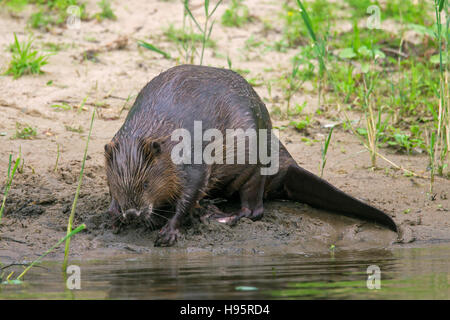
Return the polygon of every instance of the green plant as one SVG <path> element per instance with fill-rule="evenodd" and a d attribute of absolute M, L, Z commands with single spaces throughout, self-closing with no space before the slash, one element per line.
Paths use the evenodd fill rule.
<path fill-rule="evenodd" d="M 86 19 L 87 15 L 85 9 L 85 4 L 81 3 L 76 0 L 51 0 L 47 1 L 41 0 L 33 0 L 31 1 L 25 1 L 32 4 L 33 4 L 37 7 L 38 11 L 31 14 L 28 23 L 32 28 L 42 28 L 47 29 L 51 25 L 60 25 L 65 22 L 69 15 L 74 13 L 68 11 L 68 8 L 72 6 L 76 6 L 77 10 L 81 19 Z"/>
<path fill-rule="evenodd" d="M 334 127 L 331 127 L 330 131 L 326 139 L 322 148 L 322 155 L 320 169 L 320 176 L 322 179 L 323 175 L 323 172 L 326 164 L 327 158 L 327 153 L 331 138 Z"/>
<path fill-rule="evenodd" d="M 7 279 L 3 284 L 22 284 L 22 278 L 27 274 L 32 267 L 38 263 L 46 256 L 64 242 L 71 238 L 73 236 L 86 228 L 86 224 L 82 224 L 75 229 L 71 232 L 62 238 L 53 246 L 45 252 L 39 257 L 30 264 L 28 266 L 15 280 L 9 280 L 10 276 L 11 278 L 12 273 L 9 275 Z"/>
<path fill-rule="evenodd" d="M 374 47 L 373 43 L 371 38 L 371 42 L 366 45 L 361 43 L 360 34 L 358 26 L 356 19 L 353 24 L 354 38 L 351 47 L 343 48 L 339 53 L 339 57 L 342 59 L 350 59 L 357 58 L 369 60 L 376 59 L 381 59 L 385 58 L 385 54 L 377 47 Z"/>
<path fill-rule="evenodd" d="M 392 139 L 388 140 L 387 143 L 390 146 L 392 146 L 400 148 L 401 150 L 405 150 L 407 154 L 411 154 L 411 152 L 414 148 L 419 147 L 423 148 L 424 146 L 424 142 L 419 138 L 415 138 L 408 134 L 404 133 L 401 132 L 397 129 L 395 133 L 392 135 Z"/>
<path fill-rule="evenodd" d="M 96 4 L 98 4 L 98 5 L 102 11 L 101 12 L 96 14 L 96 16 L 97 20 L 101 20 L 105 19 L 116 20 L 117 18 L 113 11 L 111 7 L 111 4 L 109 0 L 102 0 Z"/>
<path fill-rule="evenodd" d="M 3 4 L 7 4 L 6 5 L 10 10 L 18 12 L 23 10 L 26 5 L 28 4 L 29 0 L 4 0 L 3 3 Z"/>
<path fill-rule="evenodd" d="M 37 12 L 33 13 L 32 13 L 28 21 L 28 22 L 31 27 L 37 29 L 46 27 L 53 22 L 52 17 L 47 14 L 43 9 L 42 9 Z"/>
<path fill-rule="evenodd" d="M 40 69 L 48 63 L 48 59 L 49 55 L 39 55 L 38 51 L 32 49 L 31 46 L 33 41 L 30 39 L 24 43 L 19 43 L 16 35 L 14 32 L 14 49 L 12 55 L 12 59 L 8 68 L 5 74 L 9 75 L 13 75 L 14 79 L 16 79 L 26 74 L 40 74 L 44 72 Z"/>
<path fill-rule="evenodd" d="M 300 62 L 298 61 L 294 61 L 292 65 L 292 69 L 290 73 L 289 73 L 285 76 L 282 77 L 285 83 L 285 94 L 287 103 L 287 107 L 286 111 L 289 116 L 290 109 L 290 105 L 291 99 L 293 95 L 300 87 L 303 83 L 305 81 L 303 81 L 298 77 L 297 76 L 299 72 Z"/>
<path fill-rule="evenodd" d="M 437 28 L 437 32 L 436 36 L 438 40 L 439 56 L 439 69 L 440 73 L 439 90 L 439 106 L 437 116 L 437 120 L 435 123 L 436 130 L 435 141 L 435 149 L 434 154 L 439 154 L 438 159 L 433 159 L 439 162 L 432 161 L 431 166 L 437 166 L 438 174 L 442 176 L 444 170 L 448 165 L 447 160 L 450 147 L 450 90 L 448 80 L 449 67 L 448 50 L 448 43 L 450 39 L 450 16 L 448 12 L 448 0 L 435 0 L 435 12 Z M 443 24 L 441 20 L 441 13 L 443 10 L 446 14 L 446 23 L 443 29 Z M 434 115 L 435 119 L 436 120 L 436 115 Z"/>
<path fill-rule="evenodd" d="M 37 134 L 37 133 L 36 129 L 28 125 L 25 126 L 17 122 L 16 123 L 16 132 L 12 138 L 13 139 L 22 139 L 26 140 L 33 139 Z"/>
<path fill-rule="evenodd" d="M 308 33 L 313 42 L 314 49 L 315 51 L 319 66 L 319 70 L 318 74 L 319 78 L 319 88 L 318 101 L 319 107 L 321 104 L 321 99 L 323 82 L 325 73 L 328 72 L 326 66 L 325 61 L 327 56 L 325 38 L 327 37 L 319 38 L 315 33 L 313 24 L 310 17 L 303 4 L 300 0 L 297 0 L 297 3 L 300 9 L 300 14 L 303 21 L 308 31 Z"/>
<path fill-rule="evenodd" d="M 330 27 L 329 20 L 333 15 L 332 14 L 333 4 L 324 0 L 316 0 L 303 4 L 303 1 L 296 1 L 300 9 L 300 15 L 297 14 L 299 10 L 291 7 L 288 3 L 283 5 L 284 10 L 282 16 L 284 21 L 283 34 L 283 43 L 288 47 L 296 47 L 299 45 L 304 45 L 307 37 L 311 35 L 312 30 L 325 34 Z"/>
<path fill-rule="evenodd" d="M 184 59 L 186 63 L 193 63 L 197 50 L 197 45 L 203 45 L 203 35 L 195 32 L 192 30 L 192 26 L 188 31 L 186 26 L 181 29 L 178 29 L 171 25 L 164 33 L 168 40 L 174 42 L 177 46 L 178 51 L 182 54 Z M 216 43 L 211 39 L 206 39 L 205 47 L 210 48 L 216 48 Z"/>
<path fill-rule="evenodd" d="M 343 103 L 348 103 L 350 99 L 352 99 L 355 93 L 357 86 L 361 79 L 361 73 L 354 73 L 355 67 L 350 63 L 338 63 L 333 66 L 333 75 L 334 73 L 333 81 L 335 81 L 337 92 L 335 93 L 340 93 L 344 94 L 344 98 L 342 99 Z"/>
<path fill-rule="evenodd" d="M 230 7 L 226 10 L 221 19 L 224 26 L 233 27 L 240 27 L 247 23 L 250 20 L 248 7 L 243 4 L 243 0 L 231 0 Z"/>
<path fill-rule="evenodd" d="M 306 117 L 305 115 L 305 119 L 298 121 L 292 121 L 291 120 L 290 125 L 294 126 L 296 130 L 302 131 L 306 129 L 309 125 L 311 122 L 311 117 L 307 115 Z"/>
<path fill-rule="evenodd" d="M 12 155 L 10 155 L 9 160 L 7 179 L 4 193 L 1 207 L 0 208 L 0 224 L 2 218 L 5 207 L 7 197 L 13 181 L 14 177 L 20 163 L 20 157 L 17 157 L 17 158 L 13 167 L 12 166 Z"/>
<path fill-rule="evenodd" d="M 169 59 L 171 59 L 171 55 L 168 53 L 158 48 L 151 44 L 141 40 L 138 40 L 138 45 L 142 47 L 152 51 L 160 54 L 164 56 L 164 58 Z"/>
<path fill-rule="evenodd" d="M 204 52 L 207 42 L 210 38 L 213 26 L 214 26 L 214 20 L 210 25 L 209 23 L 211 18 L 220 4 L 221 4 L 222 0 L 219 0 L 213 10 L 209 12 L 209 6 L 210 0 L 205 0 L 204 3 L 205 21 L 202 27 L 193 15 L 189 8 L 189 0 L 184 0 L 184 5 L 185 11 L 194 23 L 202 35 L 202 43 L 200 60 L 199 64 L 202 65 L 203 63 Z"/>
<path fill-rule="evenodd" d="M 391 0 L 386 2 L 386 5 L 382 13 L 388 18 L 392 18 L 400 21 L 420 24 L 424 25 L 430 22 L 430 18 L 423 12 L 429 12 L 430 7 L 429 6 L 430 1 L 422 0 L 417 1 L 407 0 Z"/>
<path fill-rule="evenodd" d="M 58 164 L 60 156 L 60 146 L 61 145 L 57 144 L 57 155 L 55 163 L 54 171 L 55 173 L 57 172 Z"/>
<path fill-rule="evenodd" d="M 367 143 L 370 152 L 371 158 L 372 167 L 375 168 L 376 166 L 376 161 L 378 145 L 379 138 L 381 134 L 384 130 L 386 126 L 386 122 L 383 123 L 381 120 L 381 109 L 379 109 L 377 120 L 375 122 L 375 113 L 373 107 L 374 102 L 372 98 L 373 93 L 376 81 L 380 73 L 372 71 L 367 72 L 369 73 L 363 75 L 363 83 L 364 85 L 362 89 L 363 99 L 363 107 L 366 121 Z"/>
<path fill-rule="evenodd" d="M 76 207 L 80 192 L 84 173 L 85 162 L 86 162 L 88 148 L 92 131 L 94 119 L 95 119 L 96 109 L 94 109 L 91 120 L 89 132 L 86 143 L 80 174 L 79 176 L 77 189 L 75 195 L 70 214 L 67 227 L 67 234 L 66 239 L 64 260 L 63 267 L 64 272 L 67 269 L 68 257 L 70 246 L 70 238 L 69 236 L 72 232 L 72 227 L 75 214 Z"/>

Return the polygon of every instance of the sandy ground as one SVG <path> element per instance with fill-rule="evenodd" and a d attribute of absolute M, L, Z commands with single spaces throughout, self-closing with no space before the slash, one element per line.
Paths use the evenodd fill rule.
<path fill-rule="evenodd" d="M 76 225 L 85 222 L 89 229 L 72 240 L 72 253 L 77 256 L 94 257 L 103 254 L 176 250 L 210 251 L 216 253 L 258 253 L 273 250 L 299 253 L 325 251 L 333 244 L 337 250 L 345 250 L 412 245 L 418 246 L 426 242 L 450 241 L 450 181 L 438 178 L 435 185 L 435 201 L 427 196 L 428 180 L 404 176 L 401 172 L 379 158 L 379 170 L 370 170 L 370 157 L 356 137 L 340 129 L 335 130 L 329 152 L 324 177 L 339 188 L 382 209 L 392 216 L 402 231 L 398 238 L 394 233 L 370 224 L 314 209 L 302 204 L 283 202 L 266 203 L 266 216 L 259 222 L 243 221 L 233 228 L 213 223 L 201 223 L 196 219 L 188 226 L 174 249 L 152 248 L 156 233 L 132 225 L 119 235 L 112 234 L 105 212 L 109 201 L 103 165 L 103 147 L 123 123 L 127 111 L 119 113 L 124 106 L 130 107 L 134 99 L 127 104 L 126 99 L 137 94 L 142 87 L 155 76 L 177 63 L 137 46 L 136 39 L 144 39 L 178 56 L 176 46 L 164 38 L 163 31 L 171 24 L 182 27 L 182 5 L 177 1 L 133 1 L 112 3 L 118 21 L 82 21 L 79 31 L 56 26 L 47 32 L 33 30 L 36 48 L 43 48 L 46 42 L 62 44 L 65 48 L 49 58 L 49 64 L 44 67 L 45 74 L 38 76 L 25 76 L 17 80 L 4 76 L 0 76 L 0 133 L 0 160 L 1 176 L 5 178 L 9 153 L 17 155 L 20 149 L 24 159 L 23 173 L 17 175 L 8 199 L 6 212 L 1 224 L 0 258 L 2 262 L 33 258 L 48 248 L 64 235 L 77 183 L 93 105 L 99 105 L 99 115 L 95 120 L 83 184 L 76 217 Z M 294 50 L 283 53 L 273 51 L 243 55 L 244 42 L 251 34 L 267 42 L 274 41 L 280 37 L 281 22 L 275 13 L 282 7 L 277 1 L 245 1 L 257 18 L 244 28 L 225 28 L 217 23 L 211 36 L 217 43 L 217 49 L 207 49 L 204 64 L 227 67 L 226 54 L 232 58 L 234 68 L 249 69 L 252 76 L 259 76 L 266 80 L 273 78 L 286 70 Z M 332 122 L 325 116 L 314 116 L 316 121 L 308 133 L 308 138 L 321 141 L 310 146 L 300 139 L 305 135 L 289 128 L 281 132 L 281 139 L 301 166 L 317 174 L 321 151 L 321 144 L 328 132 L 321 125 Z M 13 42 L 13 31 L 22 41 L 27 38 L 26 25 L 27 11 L 12 15 L 3 10 L 0 14 L 0 67 L 5 71 L 11 58 L 6 46 Z M 427 176 L 427 157 L 423 154 L 408 156 L 382 150 L 395 163 Z M 307 112 L 316 110 L 317 98 L 315 91 L 302 89 L 293 98 L 293 104 L 307 102 Z M 37 137 L 32 140 L 11 140 L 16 130 L 16 122 L 37 128 Z M 82 60 L 83 52 L 106 47 L 112 48 L 99 53 L 96 61 Z M 78 107 L 87 96 L 83 110 L 56 110 L 52 105 L 65 103 Z M 264 34 L 262 20 L 271 21 L 276 29 Z M 261 98 L 269 98 L 266 87 L 255 87 Z M 88 1 L 87 12 L 98 12 L 95 1 Z M 84 128 L 82 133 L 67 131 L 66 126 Z M 56 172 L 57 144 L 61 154 Z M 218 18 L 226 10 L 223 5 L 216 13 Z M 274 88 L 272 95 L 282 97 L 281 92 Z M 274 120 L 274 125 L 285 125 L 286 121 Z M 201 16 L 203 9 L 198 7 L 193 13 Z M 121 46 L 116 46 L 118 39 L 127 39 Z M 266 103 L 269 110 L 275 106 L 271 103 Z"/>

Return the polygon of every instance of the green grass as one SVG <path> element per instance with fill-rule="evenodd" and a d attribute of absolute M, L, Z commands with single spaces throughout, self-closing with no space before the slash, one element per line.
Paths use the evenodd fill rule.
<path fill-rule="evenodd" d="M 444 170 L 449 167 L 448 158 L 449 158 L 450 142 L 450 86 L 448 82 L 449 64 L 449 51 L 450 31 L 449 8 L 447 0 L 435 0 L 435 14 L 437 29 L 436 36 L 438 45 L 439 57 L 439 88 L 436 92 L 439 100 L 438 108 L 430 107 L 434 122 L 434 127 L 432 130 L 429 149 L 431 173 L 430 194 L 433 190 L 434 176 L 436 172 L 441 176 L 444 176 Z M 441 12 L 446 12 L 447 23 L 443 24 Z"/>
<path fill-rule="evenodd" d="M 11 277 L 13 273 L 10 274 L 7 278 L 2 284 L 19 285 L 23 284 L 23 277 L 30 271 L 32 267 L 39 263 L 43 258 L 53 251 L 58 247 L 65 241 L 69 240 L 73 236 L 86 228 L 86 224 L 82 224 L 68 234 L 62 238 L 53 246 L 45 252 L 25 268 L 23 272 L 15 279 L 14 280 L 10 280 Z"/>
<path fill-rule="evenodd" d="M 34 128 L 28 125 L 24 125 L 19 123 L 20 122 L 16 122 L 16 131 L 14 135 L 13 134 L 12 139 L 19 139 L 30 140 L 36 137 L 37 135 L 37 130 Z"/>
<path fill-rule="evenodd" d="M 48 59 L 49 55 L 40 55 L 37 50 L 32 49 L 32 40 L 30 39 L 26 42 L 20 43 L 15 33 L 14 34 L 14 42 L 12 46 L 12 58 L 8 68 L 4 74 L 11 75 L 16 79 L 24 75 L 29 74 L 40 74 L 44 72 L 40 69 L 48 63 Z"/>
<path fill-rule="evenodd" d="M 37 10 L 32 13 L 28 21 L 28 25 L 33 28 L 46 30 L 55 25 L 59 25 L 64 24 L 70 13 L 66 10 L 71 6 L 77 6 L 80 11 L 80 19 L 87 19 L 87 15 L 85 9 L 85 4 L 75 0 L 29 0 L 27 1 L 23 1 L 24 5 L 22 7 L 26 4 L 32 5 L 34 10 Z"/>
<path fill-rule="evenodd" d="M 229 27 L 241 27 L 250 21 L 249 10 L 247 6 L 243 4 L 243 0 L 231 0 L 230 6 L 224 13 L 221 18 L 222 25 Z"/>
<path fill-rule="evenodd" d="M 32 28 L 37 29 L 42 29 L 53 23 L 54 23 L 54 18 L 46 12 L 45 11 L 44 9 L 41 9 L 37 12 L 32 13 L 28 21 L 28 23 Z"/>
<path fill-rule="evenodd" d="M 189 7 L 189 0 L 184 0 L 184 10 L 186 16 L 190 18 L 190 19 L 201 33 L 202 42 L 201 49 L 199 65 L 203 65 L 203 61 L 205 48 L 207 47 L 207 43 L 210 39 L 213 28 L 215 21 L 210 22 L 212 17 L 219 6 L 223 0 L 219 0 L 216 4 L 211 11 L 210 4 L 210 0 L 204 0 L 204 21 L 203 26 L 199 23 L 191 11 Z"/>
<path fill-rule="evenodd" d="M 171 59 L 171 55 L 168 53 L 147 42 L 140 40 L 138 40 L 138 45 L 149 50 L 157 53 L 162 55 L 163 56 L 167 59 Z"/>
<path fill-rule="evenodd" d="M 432 23 L 432 16 L 426 13 L 431 11 L 433 1 L 425 0 L 411 1 L 413 0 L 390 0 L 386 1 L 386 5 L 383 9 L 383 13 L 386 18 L 392 18 L 399 21 L 409 23 L 415 23 L 425 25 Z"/>
<path fill-rule="evenodd" d="M 48 30 L 51 26 L 63 24 L 66 20 L 70 13 L 66 10 L 71 6 L 77 6 L 80 11 L 80 19 L 87 19 L 88 17 L 85 10 L 85 4 L 76 0 L 4 0 L 0 5 L 4 5 L 9 9 L 15 11 L 21 11 L 28 6 L 32 7 L 33 11 L 28 20 L 28 25 L 33 28 Z"/>
<path fill-rule="evenodd" d="M 164 31 L 164 35 L 168 38 L 167 39 L 175 43 L 182 44 L 186 44 L 192 42 L 197 45 L 202 43 L 203 39 L 203 35 L 201 33 L 191 32 L 181 29 L 176 28 L 172 25 L 170 25 L 167 30 Z M 205 43 L 205 47 L 210 48 L 215 48 L 216 44 L 214 40 L 208 39 Z"/>
<path fill-rule="evenodd" d="M 75 215 L 76 208 L 81 188 L 84 172 L 85 164 L 87 156 L 88 148 L 92 132 L 93 125 L 96 113 L 96 109 L 94 109 L 91 120 L 90 125 L 89 133 L 87 139 L 81 168 L 79 176 L 77 189 L 75 194 L 74 199 L 72 206 L 70 215 L 68 220 L 67 231 L 65 247 L 65 252 L 63 266 L 64 272 L 67 268 L 70 246 L 70 235 L 73 234 L 72 228 Z"/>
<path fill-rule="evenodd" d="M 96 14 L 95 17 L 100 21 L 104 19 L 114 20 L 118 19 L 117 18 L 113 11 L 111 7 L 111 4 L 109 0 L 102 0 L 96 4 L 100 7 L 102 11 L 101 12 Z"/>
<path fill-rule="evenodd" d="M 288 4 L 284 4 L 281 16 L 282 20 L 284 20 L 283 35 L 283 42 L 285 46 L 292 48 L 309 43 L 308 39 L 312 30 L 319 34 L 327 34 L 330 28 L 331 22 L 333 16 L 332 12 L 336 9 L 335 5 L 325 0 L 314 0 L 316 1 L 305 3 L 307 2 L 301 2 L 305 10 L 299 14 L 299 10 L 298 6 L 291 6 Z M 304 22 L 304 13 L 307 13 L 309 21 L 307 25 Z"/>
<path fill-rule="evenodd" d="M 20 157 L 19 157 L 15 160 L 14 167 L 12 164 L 12 155 L 10 155 L 9 160 L 7 179 L 5 189 L 3 196 L 2 204 L 0 208 L 0 224 L 1 222 L 4 211 L 7 197 L 13 181 L 16 172 L 20 163 Z"/>
<path fill-rule="evenodd" d="M 68 125 L 65 125 L 65 129 L 70 132 L 78 133 L 80 134 L 84 132 L 84 130 L 82 126 L 81 125 L 77 127 L 73 127 Z"/>
<path fill-rule="evenodd" d="M 326 165 L 327 159 L 327 155 L 328 149 L 331 139 L 334 127 L 331 127 L 331 128 L 327 137 L 324 142 L 324 144 L 322 147 L 322 154 L 320 168 L 320 176 L 322 179 L 323 175 L 323 172 Z"/>

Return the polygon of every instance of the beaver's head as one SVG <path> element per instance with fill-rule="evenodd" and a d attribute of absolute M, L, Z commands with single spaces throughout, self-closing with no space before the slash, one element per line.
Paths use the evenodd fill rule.
<path fill-rule="evenodd" d="M 144 213 L 151 214 L 154 208 L 167 204 L 176 199 L 179 192 L 179 183 L 176 168 L 170 157 L 170 152 L 164 149 L 164 143 L 160 140 L 148 138 L 149 139 L 121 139 L 116 142 L 111 142 L 105 146 L 106 168 L 107 180 L 111 195 L 117 202 L 123 215 L 132 214 L 138 216 Z"/>

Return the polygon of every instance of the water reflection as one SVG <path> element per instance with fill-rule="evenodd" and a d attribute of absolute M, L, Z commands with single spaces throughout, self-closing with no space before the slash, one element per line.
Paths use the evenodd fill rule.
<path fill-rule="evenodd" d="M 48 262 L 44 264 L 47 269 L 37 268 L 30 273 L 25 285 L 20 286 L 4 285 L 0 287 L 0 298 L 87 299 L 226 299 L 423 299 L 450 299 L 449 279 L 450 251 L 448 246 L 433 247 L 355 252 L 338 252 L 326 255 L 286 255 L 222 256 L 183 254 L 122 257 L 108 261 L 72 261 L 81 267 L 81 290 L 72 291 L 65 288 L 64 280 L 60 271 L 60 263 Z M 381 290 L 369 290 L 366 285 L 367 275 L 366 270 L 369 265 L 378 265 L 381 271 Z"/>

